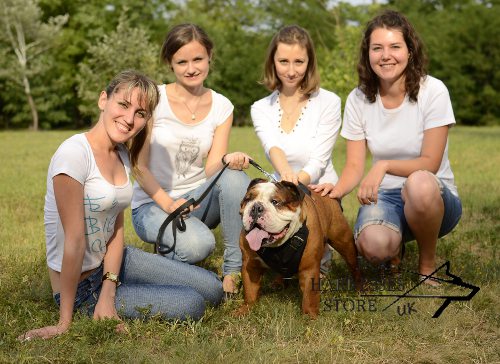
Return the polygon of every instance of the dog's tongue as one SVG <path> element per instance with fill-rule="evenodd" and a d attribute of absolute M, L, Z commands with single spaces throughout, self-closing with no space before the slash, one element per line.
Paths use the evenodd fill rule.
<path fill-rule="evenodd" d="M 255 251 L 259 250 L 261 246 L 263 239 L 267 238 L 271 235 L 269 233 L 256 227 L 250 231 L 246 236 L 246 238 L 248 242 L 251 249 Z"/>

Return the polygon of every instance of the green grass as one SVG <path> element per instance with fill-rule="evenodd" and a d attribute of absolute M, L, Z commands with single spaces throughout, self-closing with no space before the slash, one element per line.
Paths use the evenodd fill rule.
<path fill-rule="evenodd" d="M 52 301 L 45 260 L 43 209 L 47 167 L 54 150 L 73 132 L 0 132 L 0 245 L 0 363 L 64 363 L 68 362 L 117 363 L 155 363 L 159 362 L 188 363 L 248 363 L 487 363 L 500 362 L 499 345 L 499 272 L 498 255 L 500 208 L 499 155 L 500 128 L 476 128 L 454 127 L 450 134 L 450 157 L 464 208 L 462 220 L 457 228 L 438 243 L 439 262 L 451 261 L 452 272 L 482 289 L 472 301 L 451 304 L 438 319 L 430 318 L 442 301 L 436 300 L 415 300 L 416 313 L 399 317 L 396 308 L 374 312 L 322 312 L 318 320 L 312 321 L 300 314 L 300 297 L 294 281 L 285 290 L 277 290 L 267 283 L 264 287 L 264 295 L 254 311 L 243 319 L 232 318 L 231 313 L 242 301 L 236 300 L 215 309 L 209 309 L 202 321 L 181 323 L 154 319 L 147 321 L 128 321 L 130 335 L 116 335 L 110 322 L 93 322 L 86 317 L 78 316 L 69 332 L 50 341 L 37 340 L 26 343 L 17 342 L 16 337 L 29 328 L 56 323 L 59 312 Z M 235 128 L 232 133 L 231 150 L 244 150 L 266 169 L 270 167 L 252 130 L 248 128 Z M 126 243 L 152 251 L 151 247 L 143 244 L 134 233 L 127 210 L 126 219 Z M 353 193 L 343 200 L 345 214 L 352 225 L 357 211 L 357 203 Z M 334 152 L 336 169 L 340 172 L 345 160 L 345 143 L 340 137 Z M 410 243 L 404 261 L 404 268 L 415 271 L 417 252 L 415 243 Z M 222 247 L 218 246 L 216 254 L 202 264 L 210 269 L 219 270 Z M 332 278 L 347 275 L 344 263 L 335 254 Z M 249 172 L 252 177 L 262 176 L 252 168 Z"/>

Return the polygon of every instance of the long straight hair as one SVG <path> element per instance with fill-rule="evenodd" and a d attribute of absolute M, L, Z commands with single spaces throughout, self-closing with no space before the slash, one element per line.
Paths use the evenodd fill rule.
<path fill-rule="evenodd" d="M 120 90 L 125 90 L 125 95 L 130 95 L 134 89 L 138 89 L 138 101 L 140 105 L 144 105 L 145 110 L 147 114 L 147 121 L 145 127 L 125 144 L 128 150 L 132 171 L 135 176 L 140 175 L 140 171 L 138 167 L 138 157 L 151 130 L 153 121 L 152 114 L 159 102 L 160 96 L 156 83 L 143 74 L 134 70 L 125 70 L 116 75 L 106 88 L 105 92 L 109 98 Z"/>
<path fill-rule="evenodd" d="M 307 51 L 308 59 L 308 63 L 306 72 L 300 86 L 301 91 L 308 96 L 319 89 L 320 79 L 317 64 L 317 59 L 313 42 L 309 34 L 305 29 L 295 25 L 290 25 L 279 30 L 272 39 L 268 47 L 267 52 L 262 80 L 259 82 L 271 91 L 281 90 L 282 84 L 277 75 L 274 63 L 274 57 L 279 43 L 291 45 L 298 44 Z"/>

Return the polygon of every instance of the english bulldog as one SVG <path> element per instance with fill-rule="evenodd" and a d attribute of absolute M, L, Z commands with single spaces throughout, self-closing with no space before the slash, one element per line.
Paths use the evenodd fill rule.
<path fill-rule="evenodd" d="M 345 259 L 355 280 L 359 284 L 361 280 L 356 258 L 357 254 L 352 232 L 342 212 L 339 202 L 309 190 L 302 185 L 303 190 L 292 183 L 284 181 L 275 183 L 260 179 L 254 179 L 250 184 L 241 203 L 240 213 L 242 217 L 243 227 L 240 237 L 240 247 L 243 255 L 242 276 L 244 292 L 244 304 L 234 314 L 239 315 L 246 314 L 258 298 L 263 274 L 269 268 L 285 276 L 297 274 L 302 295 L 302 312 L 315 319 L 319 313 L 320 293 L 319 286 L 320 264 L 327 242 Z"/>

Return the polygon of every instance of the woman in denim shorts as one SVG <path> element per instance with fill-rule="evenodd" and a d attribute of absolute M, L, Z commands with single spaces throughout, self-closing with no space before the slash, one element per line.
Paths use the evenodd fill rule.
<path fill-rule="evenodd" d="M 426 58 L 420 38 L 405 16 L 395 11 L 387 10 L 367 23 L 360 49 L 360 57 L 357 67 L 359 79 L 358 87 L 351 92 L 346 103 L 341 134 L 347 141 L 347 161 L 339 181 L 336 185 L 327 184 L 311 186 L 317 191 L 334 198 L 340 198 L 351 192 L 359 184 L 357 197 L 361 205 L 355 226 L 355 240 L 359 253 L 375 265 L 385 262 L 399 263 L 402 244 L 407 241 L 417 240 L 419 251 L 419 273 L 423 276 L 428 276 L 435 271 L 437 239 L 451 231 L 459 221 L 462 210 L 448 156 L 448 131 L 455 121 L 448 91 L 444 83 L 426 73 Z M 368 148 L 372 158 L 372 166 L 364 176 L 366 152 Z M 432 280 L 426 279 L 425 283 L 434 284 Z"/>

